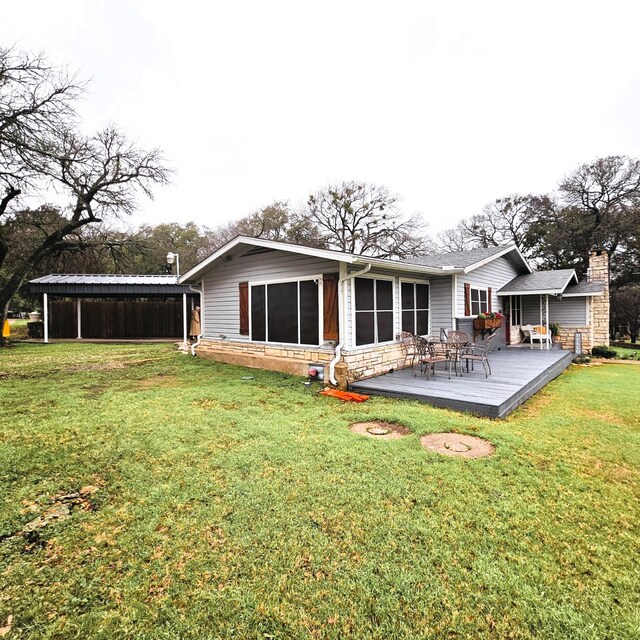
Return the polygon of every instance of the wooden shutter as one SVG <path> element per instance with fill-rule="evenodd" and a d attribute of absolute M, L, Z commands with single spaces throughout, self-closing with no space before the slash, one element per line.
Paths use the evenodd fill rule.
<path fill-rule="evenodd" d="M 464 312 L 467 317 L 471 315 L 471 304 L 470 287 L 470 283 L 464 283 L 464 307 L 465 311 Z"/>
<path fill-rule="evenodd" d="M 488 297 L 488 312 L 492 312 L 492 289 L 490 286 L 488 289 L 487 299 Z"/>
<path fill-rule="evenodd" d="M 324 340 L 339 340 L 338 294 L 338 286 L 339 274 L 335 273 L 323 274 L 323 334 Z"/>
<path fill-rule="evenodd" d="M 248 282 L 239 282 L 239 299 L 240 331 L 240 335 L 249 335 L 249 316 L 248 293 Z"/>

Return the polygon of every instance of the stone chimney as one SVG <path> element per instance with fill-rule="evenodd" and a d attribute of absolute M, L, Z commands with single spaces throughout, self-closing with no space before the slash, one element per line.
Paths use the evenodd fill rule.
<path fill-rule="evenodd" d="M 601 282 L 604 288 L 602 296 L 592 296 L 591 303 L 592 345 L 604 345 L 609 346 L 609 329 L 610 309 L 609 286 L 609 261 L 607 251 L 603 250 L 590 251 L 589 266 L 587 273 L 587 278 L 589 282 Z"/>

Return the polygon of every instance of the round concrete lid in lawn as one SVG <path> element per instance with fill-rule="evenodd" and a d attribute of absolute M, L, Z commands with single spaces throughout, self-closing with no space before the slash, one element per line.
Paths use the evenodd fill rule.
<path fill-rule="evenodd" d="M 466 457 L 467 458 L 476 458 L 489 456 L 494 453 L 495 447 L 488 441 L 478 437 L 463 434 L 451 433 L 436 433 L 425 435 L 420 439 L 420 443 L 425 449 L 446 455 Z"/>
<path fill-rule="evenodd" d="M 412 433 L 409 429 L 401 425 L 390 423 L 376 421 L 374 422 L 367 422 L 355 423 L 351 425 L 350 430 L 361 435 L 384 440 L 401 438 Z"/>

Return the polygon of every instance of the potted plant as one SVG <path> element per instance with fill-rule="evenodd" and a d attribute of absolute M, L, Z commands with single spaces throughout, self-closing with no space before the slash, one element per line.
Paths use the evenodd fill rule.
<path fill-rule="evenodd" d="M 496 312 L 481 313 L 477 315 L 473 322 L 473 326 L 475 330 L 497 329 L 501 327 L 503 315 L 500 311 Z"/>
<path fill-rule="evenodd" d="M 560 331 L 560 325 L 556 323 L 551 323 L 549 326 L 549 331 L 551 332 L 552 338 L 553 343 L 560 344 L 561 346 L 563 345 L 563 341 L 558 338 Z"/>

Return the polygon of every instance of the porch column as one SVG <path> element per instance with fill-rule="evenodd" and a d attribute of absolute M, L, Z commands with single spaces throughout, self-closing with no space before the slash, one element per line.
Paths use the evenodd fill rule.
<path fill-rule="evenodd" d="M 43 334 L 43 339 L 44 343 L 48 343 L 48 294 L 43 292 L 43 324 L 44 322 L 43 329 L 44 333 Z"/>
<path fill-rule="evenodd" d="M 77 297 L 77 339 L 82 339 L 81 328 L 81 320 L 82 316 L 81 309 L 81 299 Z"/>
<path fill-rule="evenodd" d="M 187 305 L 187 294 L 183 292 L 183 344 L 186 350 L 187 346 L 188 330 Z"/>

